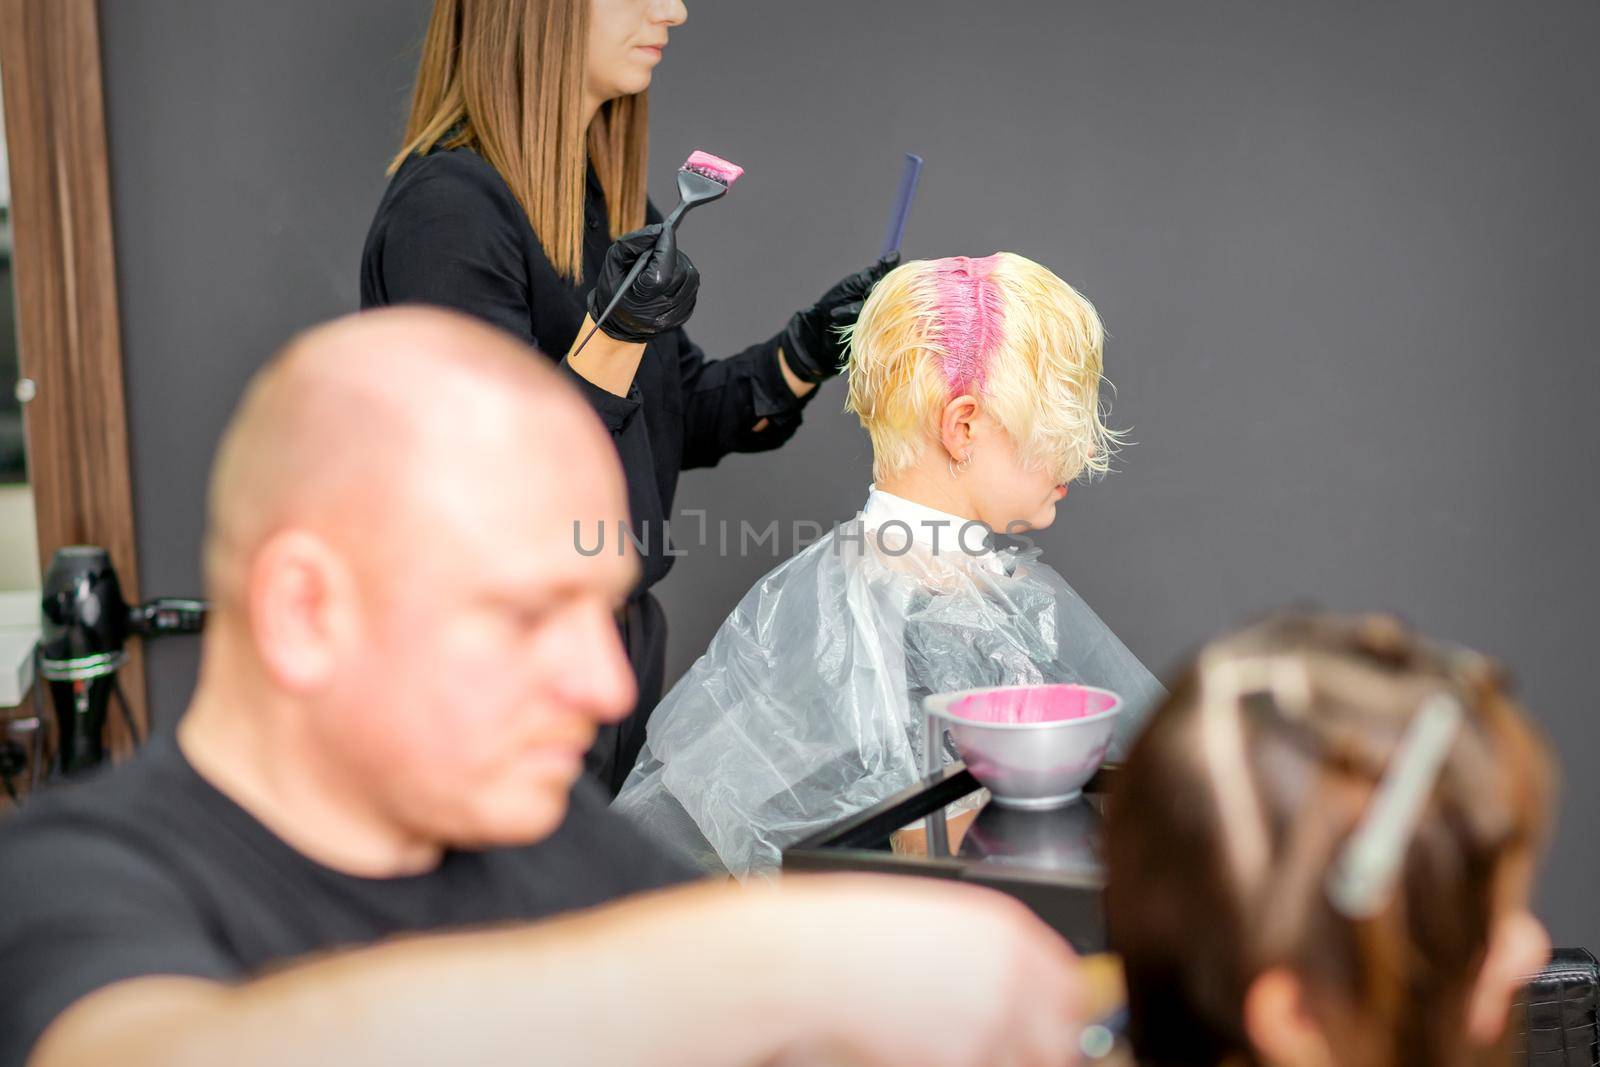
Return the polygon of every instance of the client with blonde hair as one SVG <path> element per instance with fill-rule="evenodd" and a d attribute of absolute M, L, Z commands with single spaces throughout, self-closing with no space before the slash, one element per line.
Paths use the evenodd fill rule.
<path fill-rule="evenodd" d="M 1545 837 L 1551 769 L 1547 754 L 1492 662 L 1477 654 L 1436 646 L 1387 619 L 1290 614 L 1247 628 L 1204 647 L 1134 747 L 1113 790 L 1106 831 L 1108 938 L 1126 965 L 1133 1052 L 1141 1067 L 1442 1067 L 1510 1062 L 1502 1043 L 1513 993 L 1547 959 L 1549 939 L 1528 908 L 1533 866 Z"/>
<path fill-rule="evenodd" d="M 721 627 L 707 650 L 658 706 L 641 756 L 615 805 L 649 832 L 708 867 L 741 876 L 775 869 L 785 846 L 915 783 L 921 772 L 922 695 L 988 685 L 1073 682 L 1111 688 L 1127 701 L 1119 743 L 1164 692 L 1149 672 L 1033 548 L 1002 547 L 993 536 L 1047 528 L 1071 480 L 1104 472 L 1117 439 L 1103 421 L 1099 395 L 1104 331 L 1093 305 L 1049 270 L 1019 255 L 907 262 L 877 283 L 850 334 L 848 406 L 871 434 L 874 476 L 863 511 L 760 579 Z"/>

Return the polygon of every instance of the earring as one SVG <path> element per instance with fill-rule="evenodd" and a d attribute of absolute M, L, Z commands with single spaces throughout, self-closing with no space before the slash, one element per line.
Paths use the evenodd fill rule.
<path fill-rule="evenodd" d="M 971 455 L 970 451 L 963 456 L 959 464 L 947 460 L 947 465 L 949 469 L 952 479 L 955 479 L 961 474 L 966 472 L 970 461 Z"/>

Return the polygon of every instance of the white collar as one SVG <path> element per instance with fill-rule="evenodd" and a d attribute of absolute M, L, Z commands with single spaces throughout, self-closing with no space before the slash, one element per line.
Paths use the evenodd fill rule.
<path fill-rule="evenodd" d="M 869 484 L 869 495 L 861 513 L 865 528 L 876 530 L 890 523 L 898 524 L 893 535 L 895 546 L 903 545 L 907 529 L 912 540 L 933 548 L 937 554 L 964 554 L 991 566 L 1003 566 L 993 548 L 988 527 L 980 522 L 927 506 L 879 489 Z"/>

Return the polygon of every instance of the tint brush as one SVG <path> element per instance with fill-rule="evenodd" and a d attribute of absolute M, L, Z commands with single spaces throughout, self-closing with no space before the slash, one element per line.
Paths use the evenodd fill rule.
<path fill-rule="evenodd" d="M 678 170 L 677 180 L 681 202 L 666 221 L 669 226 L 675 226 L 678 219 L 691 208 L 721 197 L 744 172 L 742 167 L 700 150 L 694 150 Z"/>
<path fill-rule="evenodd" d="M 649 260 L 658 252 L 669 254 L 673 251 L 677 224 L 691 208 L 720 199 L 744 172 L 743 168 L 724 159 L 697 149 L 690 154 L 677 173 L 677 183 L 681 201 L 664 221 L 662 230 L 653 251 L 639 257 L 589 332 L 567 358 L 577 355 L 614 310 L 621 298 L 633 285 Z"/>

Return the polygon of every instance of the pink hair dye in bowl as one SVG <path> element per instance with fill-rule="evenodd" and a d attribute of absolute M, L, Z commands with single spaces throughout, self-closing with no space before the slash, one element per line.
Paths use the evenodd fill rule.
<path fill-rule="evenodd" d="M 970 722 L 1004 725 L 1042 724 L 1081 719 L 1110 710 L 1118 704 L 1116 696 L 1106 691 L 1067 684 L 1037 686 L 1022 686 L 988 691 L 967 696 L 951 704 L 948 712 L 953 716 Z"/>
<path fill-rule="evenodd" d="M 1118 693 L 1091 686 L 1065 683 L 993 687 L 930 695 L 923 702 L 930 719 L 940 719 L 972 775 L 991 791 L 995 802 L 1004 806 L 1040 810 L 1061 806 L 1077 799 L 1109 750 L 1123 703 Z"/>

